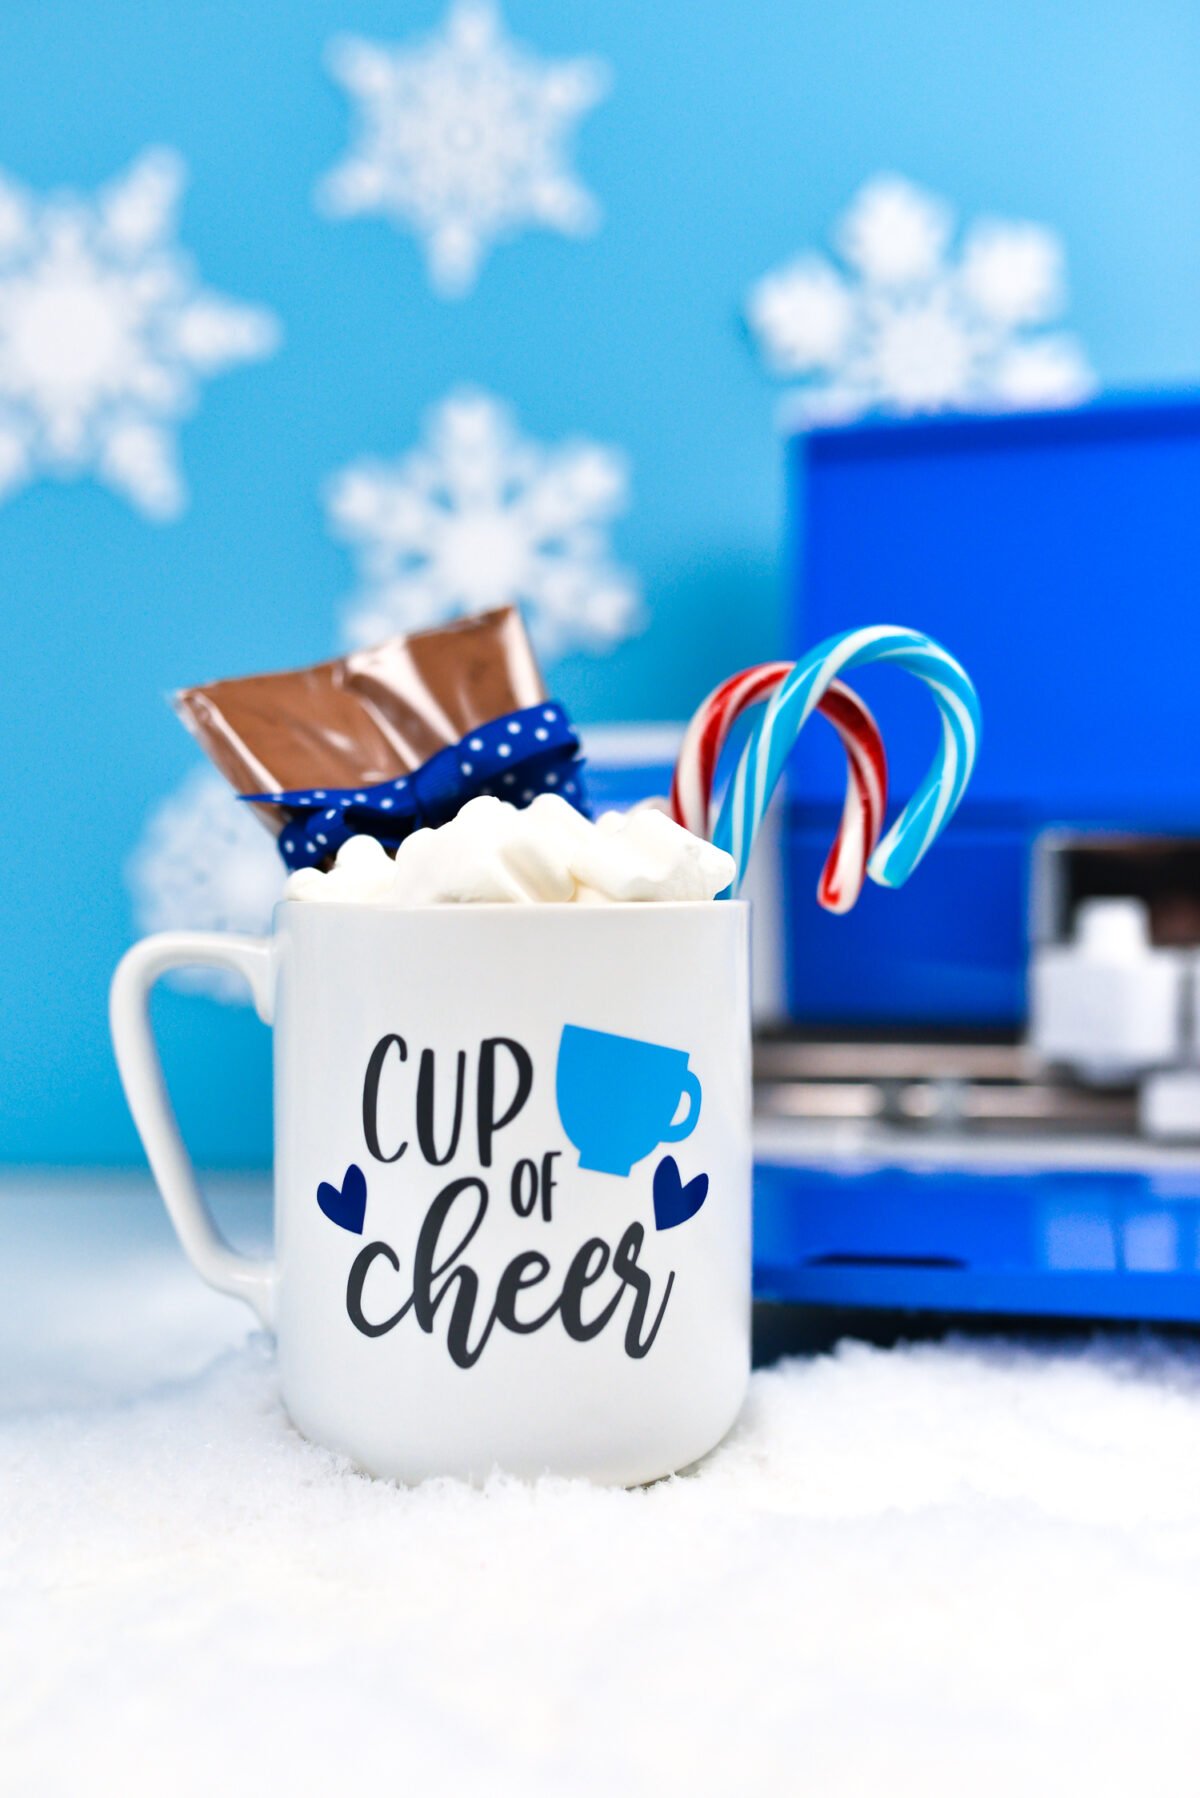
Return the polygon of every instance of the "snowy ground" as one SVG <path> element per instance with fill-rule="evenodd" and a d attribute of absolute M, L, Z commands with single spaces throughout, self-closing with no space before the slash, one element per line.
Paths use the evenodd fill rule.
<path fill-rule="evenodd" d="M 143 1182 L 110 1178 L 81 1185 L 0 1188 L 0 1533 L 0 1787 L 6 1795 L 331 1793 L 359 1787 L 431 1797 L 782 1793 L 853 1798 L 870 1794 L 1195 1793 L 1200 1732 L 1191 1646 L 1200 1614 L 1200 1351 L 1185 1343 L 930 1343 L 886 1351 L 855 1344 L 758 1372 L 746 1416 L 732 1439 L 693 1474 L 632 1494 L 554 1483 L 398 1490 L 354 1475 L 296 1437 L 277 1408 L 269 1349 L 236 1306 L 207 1293 L 185 1270 Z M 221 1195 L 225 1214 L 262 1229 L 262 1194 L 232 1186 Z"/>

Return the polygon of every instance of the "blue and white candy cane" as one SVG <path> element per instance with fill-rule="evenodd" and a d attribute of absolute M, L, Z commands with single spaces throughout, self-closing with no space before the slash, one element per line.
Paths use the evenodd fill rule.
<path fill-rule="evenodd" d="M 832 682 L 855 667 L 878 662 L 893 663 L 924 680 L 931 689 L 941 715 L 942 741 L 929 772 L 875 851 L 868 868 L 870 879 L 891 889 L 903 885 L 949 820 L 963 796 L 973 767 L 981 730 L 980 706 L 974 686 L 960 663 L 935 641 L 918 632 L 897 626 L 878 625 L 830 637 L 799 660 L 767 705 L 746 744 L 718 816 L 712 841 L 733 854 L 738 870 L 730 892 L 736 891 L 745 874 L 756 834 L 800 730 Z"/>

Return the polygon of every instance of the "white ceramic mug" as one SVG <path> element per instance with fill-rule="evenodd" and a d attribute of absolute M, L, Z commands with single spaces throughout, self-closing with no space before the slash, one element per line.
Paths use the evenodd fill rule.
<path fill-rule="evenodd" d="M 724 1436 L 743 1402 L 749 1368 L 751 1155 L 747 917 L 743 903 L 449 906 L 407 911 L 369 905 L 284 901 L 269 939 L 173 932 L 144 940 L 127 953 L 114 976 L 110 1013 L 121 1078 L 159 1187 L 187 1254 L 210 1285 L 245 1298 L 277 1338 L 283 1402 L 299 1430 L 376 1474 L 402 1478 L 551 1472 L 631 1485 L 690 1464 Z M 162 1082 L 147 1015 L 147 990 L 170 967 L 208 963 L 238 970 L 275 1033 L 275 1260 L 255 1263 L 222 1242 L 201 1200 Z"/>

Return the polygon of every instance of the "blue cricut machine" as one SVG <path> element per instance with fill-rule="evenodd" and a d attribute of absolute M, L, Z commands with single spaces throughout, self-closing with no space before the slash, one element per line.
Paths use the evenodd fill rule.
<path fill-rule="evenodd" d="M 759 1298 L 833 1306 L 1200 1321 L 1200 398 L 1108 399 L 1074 412 L 886 423 L 813 431 L 791 441 L 792 603 L 797 648 L 859 623 L 903 622 L 941 639 L 969 668 L 983 701 L 984 739 L 973 783 L 952 826 L 904 890 L 869 889 L 847 918 L 819 912 L 812 895 L 840 810 L 845 767 L 831 732 L 807 729 L 793 757 L 779 828 L 783 969 L 777 1019 L 758 1038 L 755 1280 Z M 928 762 L 938 723 L 926 692 L 901 674 L 874 669 L 853 677 L 884 728 L 895 796 L 910 792 Z"/>

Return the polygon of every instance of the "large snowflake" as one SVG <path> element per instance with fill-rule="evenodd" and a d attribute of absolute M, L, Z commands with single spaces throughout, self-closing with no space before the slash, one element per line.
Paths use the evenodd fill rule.
<path fill-rule="evenodd" d="M 186 494 L 177 463 L 174 426 L 194 407 L 199 380 L 234 364 L 270 355 L 280 335 L 273 315 L 259 308 L 238 304 L 201 287 L 189 256 L 174 243 L 175 217 L 186 174 L 179 155 L 162 148 L 149 150 L 93 197 L 57 193 L 41 200 L 0 172 L 0 498 L 43 474 L 72 479 L 90 471 L 149 516 L 161 520 L 180 513 Z"/>
<path fill-rule="evenodd" d="M 809 251 L 757 282 L 748 299 L 748 319 L 772 371 L 800 381 L 786 409 L 801 421 L 842 420 L 877 411 L 905 414 L 1073 405 L 1093 392 L 1095 378 L 1075 337 L 1043 328 L 1061 313 L 1065 299 L 1063 248 L 1057 234 L 1036 223 L 981 219 L 954 244 L 955 217 L 945 202 L 898 176 L 880 175 L 865 183 L 840 221 L 834 239 L 839 260 Z"/>
<path fill-rule="evenodd" d="M 606 525 L 627 503 L 625 460 L 613 449 L 580 439 L 545 448 L 520 436 L 509 410 L 488 394 L 465 390 L 451 394 L 428 414 L 424 444 L 395 462 L 364 460 L 342 470 L 329 485 L 327 500 L 333 528 L 358 551 L 361 588 L 348 622 L 348 636 L 355 645 L 506 603 L 521 604 L 538 650 L 549 659 L 573 648 L 605 650 L 632 634 L 640 623 L 640 603 L 634 579 L 611 560 Z"/>
<path fill-rule="evenodd" d="M 218 775 L 204 768 L 193 771 L 174 794 L 161 802 L 152 814 L 127 870 L 138 927 L 143 931 L 190 929 L 259 933 L 269 929 L 274 904 L 281 897 L 286 872 L 270 835 Z M 176 984 L 210 992 L 224 999 L 245 1000 L 248 991 L 235 976 L 213 969 L 200 969 L 173 975 Z"/>
<path fill-rule="evenodd" d="M 335 217 L 379 212 L 398 225 L 411 227 L 425 247 L 432 284 L 444 296 L 460 296 L 471 289 L 489 246 L 533 225 L 579 236 L 595 228 L 599 208 L 568 167 L 570 136 L 577 119 L 601 99 L 608 85 L 607 67 L 593 57 L 549 62 L 506 37 L 497 8 L 487 0 L 456 0 L 439 35 L 394 48 L 354 38 L 334 40 L 329 52 L 330 71 L 359 107 L 356 134 L 348 155 L 324 178 L 317 192 L 320 203 Z"/>

